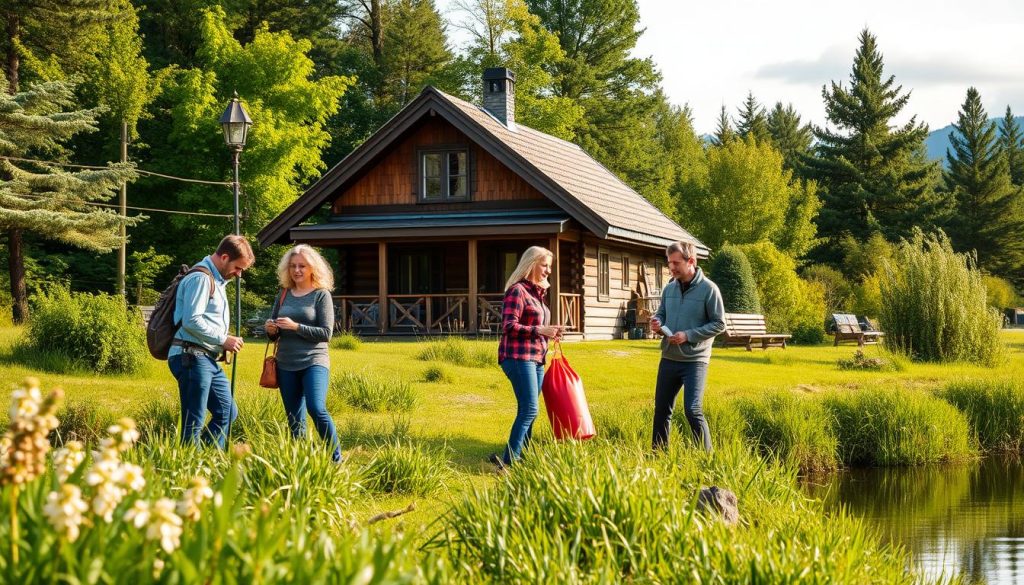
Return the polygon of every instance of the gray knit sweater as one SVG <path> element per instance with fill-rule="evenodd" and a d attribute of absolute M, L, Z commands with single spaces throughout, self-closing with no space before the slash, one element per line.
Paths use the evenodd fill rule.
<path fill-rule="evenodd" d="M 278 336 L 270 336 L 271 339 L 280 339 L 277 357 L 278 368 L 289 371 L 299 371 L 314 365 L 330 367 L 328 345 L 332 335 L 334 319 L 333 301 L 329 292 L 325 289 L 318 289 L 299 297 L 293 296 L 293 291 L 289 289 L 284 297 L 283 303 L 277 308 L 282 297 L 278 294 L 272 310 L 277 310 L 277 317 L 288 317 L 300 325 L 296 331 L 280 330 Z"/>

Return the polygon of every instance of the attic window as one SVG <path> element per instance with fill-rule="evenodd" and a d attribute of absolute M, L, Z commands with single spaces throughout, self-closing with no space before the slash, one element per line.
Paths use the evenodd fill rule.
<path fill-rule="evenodd" d="M 468 149 L 459 149 L 429 150 L 420 152 L 419 171 L 420 178 L 419 187 L 420 202 L 438 202 L 468 199 L 470 178 Z"/>

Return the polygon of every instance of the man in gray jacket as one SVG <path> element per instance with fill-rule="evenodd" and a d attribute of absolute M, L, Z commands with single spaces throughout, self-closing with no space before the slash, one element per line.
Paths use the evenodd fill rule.
<path fill-rule="evenodd" d="M 662 334 L 662 353 L 657 376 L 653 428 L 653 448 L 657 450 L 667 447 L 674 404 L 681 388 L 683 389 L 685 414 L 695 440 L 709 453 L 712 449 L 709 430 L 703 414 L 702 405 L 706 376 L 714 338 L 725 330 L 723 299 L 717 285 L 706 277 L 697 265 L 696 249 L 693 243 L 680 241 L 669 245 L 666 250 L 668 267 L 673 278 L 663 289 L 660 307 L 651 321 L 651 329 Z"/>

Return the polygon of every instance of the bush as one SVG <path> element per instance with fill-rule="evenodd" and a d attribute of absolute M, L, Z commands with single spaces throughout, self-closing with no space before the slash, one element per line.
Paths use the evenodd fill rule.
<path fill-rule="evenodd" d="M 959 460 L 975 455 L 967 419 L 953 406 L 929 393 L 895 388 L 878 388 L 850 393 L 832 393 L 825 397 L 824 404 L 834 418 L 841 459 L 844 463 L 852 465 L 914 465 Z"/>
<path fill-rule="evenodd" d="M 764 312 L 767 328 L 772 332 L 788 332 L 794 334 L 794 343 L 817 343 L 824 339 L 825 294 L 822 286 L 802 280 L 796 275 L 794 260 L 768 242 L 739 246 L 750 261 Z M 816 330 L 821 329 L 820 335 Z"/>
<path fill-rule="evenodd" d="M 874 357 L 867 357 L 862 350 L 857 349 L 851 358 L 840 358 L 837 362 L 838 369 L 843 370 L 854 370 L 877 371 L 893 372 L 906 370 L 905 357 L 894 354 L 885 356 L 881 355 Z"/>
<path fill-rule="evenodd" d="M 854 286 L 850 279 L 834 268 L 821 264 L 814 264 L 804 268 L 801 275 L 804 280 L 821 285 L 823 294 L 826 315 L 834 313 L 846 313 L 853 306 L 854 292 Z M 873 317 L 878 313 L 871 313 Z"/>
<path fill-rule="evenodd" d="M 350 350 L 354 351 L 360 349 L 362 342 L 358 335 L 350 331 L 346 331 L 333 337 L 330 343 L 331 349 Z"/>
<path fill-rule="evenodd" d="M 819 400 L 803 397 L 788 391 L 776 391 L 754 400 L 741 400 L 739 406 L 746 422 L 745 429 L 746 436 L 762 454 L 783 461 L 791 462 L 804 472 L 833 470 L 839 467 L 838 442 L 834 432 L 830 413 Z"/>
<path fill-rule="evenodd" d="M 451 336 L 440 340 L 430 341 L 419 355 L 419 359 L 425 361 L 442 361 L 457 365 L 473 367 L 487 367 L 497 363 L 496 350 L 491 343 L 485 347 L 479 344 L 472 344 L 463 338 Z"/>
<path fill-rule="evenodd" d="M 449 384 L 454 382 L 454 377 L 450 370 L 441 365 L 427 367 L 423 374 L 423 381 L 430 382 L 447 383 Z"/>
<path fill-rule="evenodd" d="M 1003 278 L 989 275 L 986 275 L 982 277 L 986 288 L 987 296 L 987 301 L 989 306 L 1000 311 L 1017 306 L 1017 295 L 1012 283 Z"/>
<path fill-rule="evenodd" d="M 709 268 L 713 280 L 718 286 L 722 294 L 726 312 L 738 313 L 761 313 L 761 306 L 756 286 L 750 264 L 745 254 L 736 246 L 727 244 L 715 253 Z"/>
<path fill-rule="evenodd" d="M 378 449 L 364 472 L 365 487 L 372 492 L 410 494 L 422 496 L 435 492 L 442 487 L 451 470 L 450 465 L 444 450 L 432 449 L 411 441 L 394 440 L 383 445 Z"/>
<path fill-rule="evenodd" d="M 892 260 L 885 263 L 881 285 L 881 294 L 886 301 L 880 314 L 880 326 L 886 333 L 886 344 L 898 351 L 926 361 L 949 362 L 955 361 L 978 362 L 991 366 L 999 362 L 1005 353 L 999 338 L 1002 318 L 999 312 L 988 306 L 986 286 L 972 256 L 954 252 L 948 238 L 940 232 L 936 235 L 926 236 L 918 229 L 913 237 L 899 245 Z"/>
<path fill-rule="evenodd" d="M 398 411 L 405 412 L 411 410 L 415 405 L 417 398 L 415 391 L 409 382 L 396 378 L 391 378 L 376 374 L 344 372 L 333 377 L 331 381 L 331 391 L 339 394 L 346 403 L 353 407 L 369 412 Z"/>
<path fill-rule="evenodd" d="M 952 382 L 939 392 L 940 396 L 955 406 L 966 416 L 981 447 L 988 450 L 1016 453 L 1024 452 L 1024 385 L 1016 381 L 988 382 L 974 381 Z"/>
<path fill-rule="evenodd" d="M 148 353 L 141 316 L 137 311 L 129 310 L 121 297 L 103 294 L 73 293 L 62 287 L 52 287 L 46 292 L 36 296 L 28 331 L 29 345 L 37 352 L 63 356 L 92 371 L 103 374 L 116 373 L 135 373 L 142 369 L 147 361 Z"/>

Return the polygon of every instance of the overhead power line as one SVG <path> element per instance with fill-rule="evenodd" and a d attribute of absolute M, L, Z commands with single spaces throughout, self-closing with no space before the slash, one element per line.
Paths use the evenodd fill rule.
<path fill-rule="evenodd" d="M 0 158 L 14 161 L 35 163 L 45 165 L 96 170 L 106 170 L 110 168 L 106 166 L 84 165 L 15 157 L 3 155 Z M 163 174 L 136 168 L 135 172 L 144 176 L 151 176 L 186 182 L 210 185 L 223 186 L 231 187 L 234 183 L 221 181 L 211 181 L 186 178 Z"/>
<path fill-rule="evenodd" d="M 151 212 L 155 212 L 184 215 L 200 216 L 222 218 L 234 218 L 233 214 L 219 214 L 162 209 L 128 206 L 125 207 L 129 210 Z M 78 201 L 77 204 L 119 209 L 120 205 L 95 202 Z M 23 194 L 17 197 L 40 199 L 49 199 L 44 195 Z"/>

